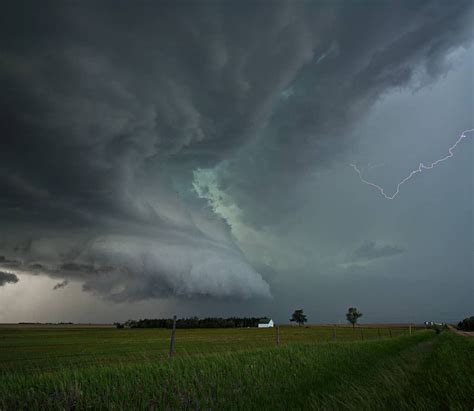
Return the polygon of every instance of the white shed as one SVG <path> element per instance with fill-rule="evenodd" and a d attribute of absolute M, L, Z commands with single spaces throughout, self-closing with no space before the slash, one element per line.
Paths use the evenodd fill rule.
<path fill-rule="evenodd" d="M 258 324 L 258 328 L 269 328 L 274 327 L 274 323 L 272 319 L 267 318 L 263 318 L 261 319 L 260 319 Z"/>

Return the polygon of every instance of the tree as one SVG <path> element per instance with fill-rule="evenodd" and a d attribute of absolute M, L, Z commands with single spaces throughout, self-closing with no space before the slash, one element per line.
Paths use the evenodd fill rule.
<path fill-rule="evenodd" d="M 459 322 L 457 327 L 459 330 L 468 331 L 474 331 L 474 316 L 469 317 Z"/>
<path fill-rule="evenodd" d="M 298 309 L 300 310 L 295 310 L 290 320 L 292 322 L 296 322 L 300 326 L 307 322 L 307 318 L 302 309 Z"/>
<path fill-rule="evenodd" d="M 346 314 L 347 321 L 352 324 L 353 328 L 354 328 L 358 320 L 363 314 L 358 311 L 357 308 L 353 307 L 349 307 L 348 312 Z"/>

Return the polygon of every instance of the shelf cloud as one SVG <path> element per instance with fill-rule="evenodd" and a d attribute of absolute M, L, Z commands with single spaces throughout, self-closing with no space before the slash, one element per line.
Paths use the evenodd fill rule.
<path fill-rule="evenodd" d="M 3 5 L 0 20 L 0 117 L 0 255 L 0 285 L 17 282 L 22 273 L 48 276 L 60 281 L 53 289 L 64 288 L 71 280 L 82 283 L 83 290 L 116 302 L 166 298 L 252 299 L 272 299 L 272 279 L 257 267 L 288 267 L 295 261 L 305 261 L 314 255 L 305 233 L 287 240 L 290 226 L 300 227 L 313 218 L 304 205 L 315 174 L 333 164 L 353 146 L 347 131 L 389 92 L 403 88 L 415 89 L 437 81 L 451 69 L 448 52 L 471 45 L 472 1 L 454 1 L 383 2 L 376 5 L 356 2 L 207 2 L 42 2 L 41 9 L 18 4 Z M 403 248 L 368 241 L 352 252 L 355 259 L 373 260 L 403 254 Z"/>

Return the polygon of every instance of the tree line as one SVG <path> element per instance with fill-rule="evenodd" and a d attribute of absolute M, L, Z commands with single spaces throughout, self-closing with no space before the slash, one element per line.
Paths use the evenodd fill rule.
<path fill-rule="evenodd" d="M 257 327 L 262 317 L 232 317 L 228 318 L 216 317 L 209 317 L 201 319 L 197 317 L 176 319 L 176 328 L 238 328 Z M 173 319 L 169 318 L 164 318 L 160 319 L 151 319 L 129 320 L 123 324 L 121 323 L 115 323 L 117 328 L 162 328 L 169 329 L 173 328 Z M 294 322 L 301 326 L 307 322 L 307 317 L 302 309 L 294 311 L 289 322 Z M 358 320 L 363 315 L 354 307 L 350 307 L 346 315 L 347 321 L 355 326 Z"/>
<path fill-rule="evenodd" d="M 468 331 L 474 331 L 474 316 L 473 316 L 466 318 L 458 323 L 457 327 L 459 330 Z"/>
<path fill-rule="evenodd" d="M 228 318 L 214 317 L 209 317 L 201 319 L 197 317 L 192 317 L 188 318 L 181 318 L 176 320 L 176 328 L 236 328 L 257 327 L 259 322 L 262 317 L 232 317 Z M 173 326 L 173 319 L 169 318 L 164 318 L 162 319 L 151 319 L 129 320 L 123 324 L 115 323 L 118 328 L 128 327 L 129 328 L 164 328 L 171 329 Z"/>

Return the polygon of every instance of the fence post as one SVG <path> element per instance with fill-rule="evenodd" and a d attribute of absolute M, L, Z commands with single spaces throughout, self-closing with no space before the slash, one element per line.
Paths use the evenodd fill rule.
<path fill-rule="evenodd" d="M 361 340 L 364 340 L 363 331 L 363 330 L 361 327 L 360 330 Z"/>
<path fill-rule="evenodd" d="M 335 342 L 337 340 L 337 336 L 336 325 L 334 325 L 333 330 L 333 341 Z"/>
<path fill-rule="evenodd" d="M 409 328 L 409 335 L 412 335 L 412 326 L 410 323 Z"/>
<path fill-rule="evenodd" d="M 174 354 L 175 332 L 176 334 L 176 315 L 174 315 L 173 318 L 173 323 L 171 336 L 169 352 L 169 358 L 172 358 Z"/>
<path fill-rule="evenodd" d="M 381 339 L 380 329 L 379 328 L 377 329 L 378 333 L 378 338 Z"/>
<path fill-rule="evenodd" d="M 389 331 L 390 338 L 392 338 L 392 333 L 390 328 Z"/>
<path fill-rule="evenodd" d="M 280 330 L 278 324 L 276 327 L 276 345 L 279 346 L 280 344 Z"/>

